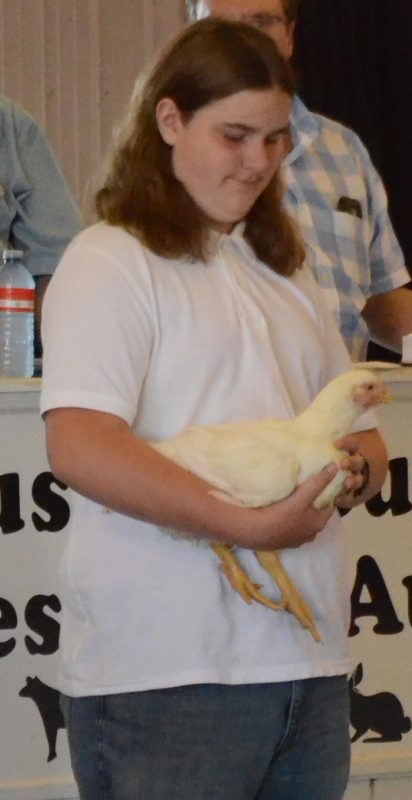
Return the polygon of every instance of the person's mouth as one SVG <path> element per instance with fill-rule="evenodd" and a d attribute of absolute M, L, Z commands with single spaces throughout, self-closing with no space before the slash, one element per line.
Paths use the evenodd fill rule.
<path fill-rule="evenodd" d="M 255 177 L 245 178 L 233 178 L 234 183 L 240 188 L 246 191 L 254 191 L 261 188 L 265 183 L 264 179 L 260 175 Z"/>

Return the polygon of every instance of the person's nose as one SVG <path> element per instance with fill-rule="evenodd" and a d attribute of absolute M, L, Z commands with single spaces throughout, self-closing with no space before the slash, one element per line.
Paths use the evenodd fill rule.
<path fill-rule="evenodd" d="M 269 144 L 264 141 L 249 142 L 244 154 L 243 164 L 248 169 L 253 170 L 259 173 L 264 173 L 272 169 L 277 169 L 282 156 L 282 147 Z"/>
<path fill-rule="evenodd" d="M 243 154 L 243 164 L 245 168 L 259 172 L 263 172 L 269 167 L 269 159 L 264 142 L 252 141 L 247 144 Z"/>

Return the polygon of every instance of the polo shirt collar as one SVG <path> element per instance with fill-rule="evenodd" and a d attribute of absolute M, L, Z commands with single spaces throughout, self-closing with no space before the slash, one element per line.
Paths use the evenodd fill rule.
<path fill-rule="evenodd" d="M 229 234 L 220 234 L 215 231 L 211 232 L 211 237 L 212 251 L 214 255 L 217 255 L 220 249 L 230 244 L 236 251 L 236 249 L 248 260 L 252 262 L 256 261 L 257 257 L 252 248 L 244 238 L 245 222 L 240 220 Z"/>
<path fill-rule="evenodd" d="M 284 159 L 283 164 L 287 166 L 293 163 L 309 146 L 319 134 L 319 124 L 316 118 L 306 107 L 297 95 L 294 95 L 292 105 L 290 120 L 290 124 L 293 148 Z"/>

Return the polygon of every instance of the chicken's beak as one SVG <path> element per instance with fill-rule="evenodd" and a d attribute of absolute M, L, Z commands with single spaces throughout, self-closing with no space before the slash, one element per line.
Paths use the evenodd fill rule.
<path fill-rule="evenodd" d="M 389 404 L 393 402 L 394 401 L 394 397 L 393 396 L 389 391 L 385 385 L 383 389 L 379 402 L 385 404 Z"/>

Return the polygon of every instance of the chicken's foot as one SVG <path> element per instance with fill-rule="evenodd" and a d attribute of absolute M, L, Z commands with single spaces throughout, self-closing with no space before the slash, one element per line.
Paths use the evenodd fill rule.
<path fill-rule="evenodd" d="M 231 549 L 228 545 L 211 543 L 210 545 L 218 557 L 221 563 L 221 570 L 228 579 L 235 591 L 237 591 L 249 605 L 254 600 L 273 610 L 280 610 L 282 606 L 271 601 L 259 591 L 259 585 L 252 582 L 245 572 L 240 566 Z"/>
<path fill-rule="evenodd" d="M 281 608 L 293 614 L 300 623 L 303 628 L 309 631 L 316 642 L 321 642 L 321 638 L 315 624 L 311 610 L 287 573 L 281 563 L 278 552 L 258 551 L 256 554 L 259 561 L 262 566 L 271 576 L 277 584 L 281 592 Z"/>

